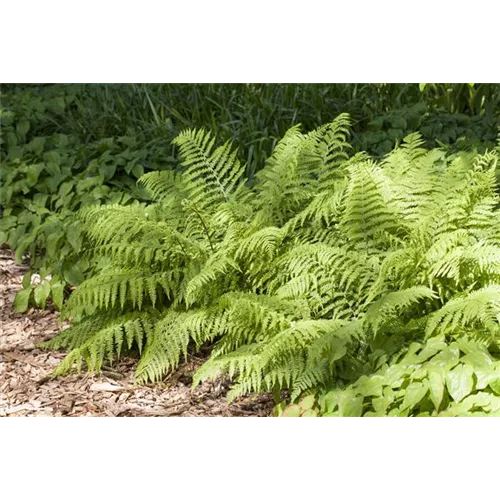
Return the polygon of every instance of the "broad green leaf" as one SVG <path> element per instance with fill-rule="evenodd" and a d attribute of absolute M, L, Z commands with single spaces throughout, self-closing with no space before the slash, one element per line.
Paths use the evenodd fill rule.
<path fill-rule="evenodd" d="M 50 293 L 51 287 L 49 282 L 45 280 L 34 289 L 34 296 L 35 302 L 40 308 L 45 309 L 46 301 Z"/>
<path fill-rule="evenodd" d="M 442 375 L 439 370 L 430 370 L 428 376 L 429 387 L 430 393 L 430 398 L 433 403 L 436 410 L 438 410 L 443 398 L 445 385 L 445 381 Z"/>
<path fill-rule="evenodd" d="M 63 148 L 67 147 L 69 143 L 68 136 L 64 134 L 59 134 L 57 137 L 56 143 L 56 147 L 59 148 Z"/>
<path fill-rule="evenodd" d="M 326 412 L 333 412 L 337 408 L 342 392 L 339 390 L 330 391 L 320 398 L 319 403 L 321 411 Z"/>
<path fill-rule="evenodd" d="M 31 277 L 33 273 L 33 271 L 28 271 L 23 277 L 22 281 L 22 285 L 24 289 L 30 288 L 31 284 Z"/>
<path fill-rule="evenodd" d="M 306 410 L 301 416 L 304 417 L 317 417 L 318 415 L 316 411 L 312 409 L 308 409 L 310 410 Z"/>
<path fill-rule="evenodd" d="M 38 193 L 34 195 L 33 200 L 33 204 L 44 208 L 46 207 L 46 204 L 49 198 L 48 194 Z"/>
<path fill-rule="evenodd" d="M 141 177 L 144 173 L 144 169 L 142 165 L 138 164 L 134 166 L 131 172 L 137 179 Z"/>
<path fill-rule="evenodd" d="M 389 399 L 384 397 L 376 397 L 371 400 L 372 405 L 374 409 L 377 414 L 385 414 L 387 409 L 390 405 L 391 403 Z"/>
<path fill-rule="evenodd" d="M 51 297 L 53 302 L 58 309 L 61 310 L 63 305 L 64 291 L 64 285 L 61 283 L 55 283 L 51 285 Z"/>
<path fill-rule="evenodd" d="M 419 83 L 419 88 L 420 92 L 423 92 L 425 89 L 427 85 L 427 83 Z"/>
<path fill-rule="evenodd" d="M 111 163 L 109 164 L 104 164 L 99 167 L 99 171 L 102 175 L 103 176 L 105 181 L 107 181 L 111 180 L 114 176 L 117 168 L 117 164 L 115 163 Z"/>
<path fill-rule="evenodd" d="M 286 402 L 283 401 L 274 407 L 272 414 L 273 417 L 279 417 L 282 415 L 283 411 L 286 407 Z"/>
<path fill-rule="evenodd" d="M 63 273 L 64 277 L 65 280 L 70 284 L 76 286 L 82 283 L 85 279 L 83 274 L 76 264 L 75 266 L 68 268 L 70 269 L 65 269 Z"/>
<path fill-rule="evenodd" d="M 315 403 L 315 397 L 314 395 L 310 395 L 305 397 L 299 402 L 299 405 L 304 411 L 312 409 Z"/>
<path fill-rule="evenodd" d="M 14 311 L 18 313 L 25 312 L 28 308 L 29 304 L 29 300 L 32 290 L 31 288 L 28 288 L 18 291 L 15 297 L 14 304 Z"/>
<path fill-rule="evenodd" d="M 497 372 L 491 375 L 489 381 L 489 385 L 492 390 L 497 394 L 500 395 L 500 372 L 498 369 Z"/>
<path fill-rule="evenodd" d="M 414 381 L 422 380 L 427 377 L 427 370 L 425 367 L 421 367 L 410 373 L 411 376 L 411 380 Z"/>
<path fill-rule="evenodd" d="M 473 385 L 473 368 L 469 365 L 458 364 L 452 371 L 447 373 L 446 378 L 446 385 L 451 396 L 455 402 L 460 402 L 472 391 Z"/>
<path fill-rule="evenodd" d="M 490 397 L 491 403 L 491 409 L 492 415 L 494 412 L 496 416 L 500 416 L 497 414 L 500 413 L 500 397 L 498 397 L 491 395 L 491 399 Z"/>
<path fill-rule="evenodd" d="M 54 151 L 50 151 L 44 154 L 45 161 L 53 163 L 58 167 L 59 167 L 61 160 L 61 158 L 58 152 Z M 56 170 L 59 171 L 59 169 Z"/>
<path fill-rule="evenodd" d="M 62 197 L 66 197 L 72 189 L 74 185 L 74 182 L 72 181 L 69 181 L 62 183 L 59 188 L 59 196 Z"/>
<path fill-rule="evenodd" d="M 424 397 L 427 393 L 428 389 L 427 383 L 418 382 L 414 382 L 406 388 L 406 391 L 402 406 L 402 408 L 406 408 L 411 409 L 415 407 Z"/>
<path fill-rule="evenodd" d="M 6 142 L 6 143 L 9 148 L 18 144 L 18 141 L 16 135 L 12 132 L 7 132 L 7 134 L 5 134 Z"/>
<path fill-rule="evenodd" d="M 476 389 L 479 390 L 485 389 L 488 385 L 493 373 L 492 366 L 476 368 L 474 372 L 476 377 Z"/>
<path fill-rule="evenodd" d="M 470 365 L 474 368 L 480 368 L 487 369 L 493 362 L 490 356 L 486 352 L 480 351 L 474 351 L 476 352 L 471 352 L 462 357 L 462 362 L 466 364 Z"/>
<path fill-rule="evenodd" d="M 467 397 L 462 401 L 461 406 L 464 410 L 468 411 L 474 407 L 482 407 L 482 408 L 490 406 L 492 399 L 492 395 L 487 393 L 477 393 Z"/>
<path fill-rule="evenodd" d="M 9 148 L 8 152 L 8 156 L 9 160 L 21 159 L 23 155 L 23 148 L 19 146 L 13 146 Z"/>
<path fill-rule="evenodd" d="M 424 412 L 417 414 L 416 417 L 429 417 L 431 416 L 429 412 Z"/>
<path fill-rule="evenodd" d="M 439 340 L 434 342 L 429 341 L 418 355 L 418 363 L 422 363 L 426 361 L 437 354 L 443 349 L 447 347 L 446 343 Z"/>
<path fill-rule="evenodd" d="M 81 249 L 82 241 L 81 231 L 79 227 L 74 225 L 70 227 L 66 233 L 66 238 L 74 250 L 78 251 Z"/>
<path fill-rule="evenodd" d="M 447 347 L 448 348 L 441 350 L 437 355 L 433 357 L 429 364 L 439 366 L 446 370 L 450 370 L 458 364 L 459 360 L 459 349 Z"/>
<path fill-rule="evenodd" d="M 370 377 L 364 376 L 360 377 L 356 384 L 357 388 L 356 392 L 366 397 L 373 396 L 382 396 L 384 377 L 379 375 L 375 375 Z"/>
<path fill-rule="evenodd" d="M 395 388 L 400 387 L 404 380 L 405 372 L 407 367 L 400 365 L 391 365 L 385 372 L 386 384 L 391 387 Z"/>
<path fill-rule="evenodd" d="M 44 180 L 44 184 L 48 187 L 51 193 L 57 192 L 56 191 L 59 185 L 64 179 L 66 176 L 58 172 L 55 172 L 50 174 L 52 175 Z M 49 165 L 48 163 L 47 166 Z"/>
<path fill-rule="evenodd" d="M 31 142 L 29 147 L 30 147 L 32 151 L 35 155 L 39 155 L 43 152 L 45 141 L 46 143 L 46 138 L 44 137 L 35 137 Z"/>
<path fill-rule="evenodd" d="M 291 404 L 293 405 L 290 405 L 286 408 L 285 409 L 281 415 L 281 417 L 300 417 L 302 410 L 299 405 L 295 404 Z"/>
<path fill-rule="evenodd" d="M 343 394 L 339 406 L 340 414 L 344 417 L 359 417 L 362 415 L 363 401 L 364 400 L 363 396 L 354 396 L 351 391 L 348 391 Z"/>
<path fill-rule="evenodd" d="M 46 246 L 46 250 L 49 256 L 56 256 L 57 250 L 60 242 L 63 235 L 61 232 L 57 231 L 54 230 L 49 236 L 47 239 Z"/>
<path fill-rule="evenodd" d="M 406 360 L 413 362 L 414 359 L 418 359 L 418 358 L 414 356 L 422 347 L 422 345 L 416 342 L 412 342 L 408 348 L 408 349 L 403 359 Z"/>
<path fill-rule="evenodd" d="M 43 170 L 45 165 L 41 164 L 34 164 L 29 166 L 26 175 L 27 180 L 30 186 L 35 186 L 38 180 L 40 174 Z"/>
<path fill-rule="evenodd" d="M 30 128 L 30 123 L 27 119 L 22 119 L 17 122 L 16 128 L 16 132 L 21 135 L 24 136 L 27 134 Z"/>

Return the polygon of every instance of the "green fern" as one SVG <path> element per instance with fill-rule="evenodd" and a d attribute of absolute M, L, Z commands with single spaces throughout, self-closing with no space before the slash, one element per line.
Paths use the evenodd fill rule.
<path fill-rule="evenodd" d="M 377 162 L 362 154 L 348 157 L 348 116 L 342 115 L 330 123 L 305 135 L 295 126 L 283 138 L 251 187 L 243 183 L 243 169 L 229 143 L 217 147 L 210 132 L 187 130 L 175 140 L 182 162 L 178 172 L 148 173 L 139 180 L 154 200 L 150 205 L 91 207 L 81 210 L 81 218 L 102 269 L 78 288 L 68 302 L 64 314 L 74 325 L 45 346 L 70 350 L 57 372 L 63 374 L 76 367 L 98 371 L 106 360 L 115 360 L 126 349 L 135 347 L 142 353 L 136 372 L 137 383 L 160 380 L 194 350 L 207 343 L 212 346 L 211 356 L 194 377 L 194 385 L 226 374 L 233 382 L 230 399 L 251 392 L 288 390 L 295 400 L 304 392 L 354 379 L 365 369 L 370 358 L 381 351 L 380 358 L 396 355 L 415 340 L 433 336 L 481 338 L 486 345 L 498 344 L 500 309 L 500 221 L 498 185 L 498 150 L 482 155 L 471 153 L 448 156 L 441 150 L 425 150 L 419 134 L 410 135 L 389 155 Z"/>

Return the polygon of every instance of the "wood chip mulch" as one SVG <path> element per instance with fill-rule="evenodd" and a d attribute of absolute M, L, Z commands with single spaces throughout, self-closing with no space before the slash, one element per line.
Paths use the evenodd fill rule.
<path fill-rule="evenodd" d="M 191 389 L 192 374 L 204 360 L 192 355 L 177 371 L 166 378 L 162 383 L 138 386 L 133 384 L 133 373 L 137 359 L 125 358 L 98 374 L 85 373 L 56 378 L 50 376 L 51 372 L 64 356 L 64 353 L 37 349 L 36 344 L 54 336 L 60 329 L 57 311 L 31 309 L 25 314 L 14 313 L 13 304 L 15 293 L 22 288 L 22 277 L 28 270 L 27 266 L 15 264 L 12 252 L 1 248 L 0 253 L 0 417 L 20 416 L 39 417 L 67 416 L 72 417 L 164 416 L 207 417 L 216 416 L 261 417 L 270 416 L 274 405 L 270 394 L 241 398 L 231 404 L 226 403 L 227 381 L 201 384 L 193 393 Z"/>

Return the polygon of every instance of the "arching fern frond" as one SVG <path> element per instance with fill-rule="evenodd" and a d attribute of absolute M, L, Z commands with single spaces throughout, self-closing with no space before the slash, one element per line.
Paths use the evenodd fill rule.
<path fill-rule="evenodd" d="M 493 339 L 498 338 L 500 334 L 500 285 L 494 284 L 485 287 L 462 296 L 451 300 L 446 304 L 429 319 L 426 330 L 426 334 L 428 337 L 437 333 L 452 333 L 460 329 L 463 330 L 480 326 L 484 327 L 491 335 Z"/>
<path fill-rule="evenodd" d="M 237 151 L 232 149 L 231 143 L 227 142 L 214 150 L 215 139 L 210 133 L 200 128 L 200 130 L 187 130 L 181 133 L 172 142 L 179 147 L 183 161 L 182 165 L 187 168 L 183 175 L 184 182 L 189 199 L 202 210 L 207 210 L 222 202 L 229 202 L 230 196 L 234 193 L 244 174 L 244 169 L 237 158 Z"/>

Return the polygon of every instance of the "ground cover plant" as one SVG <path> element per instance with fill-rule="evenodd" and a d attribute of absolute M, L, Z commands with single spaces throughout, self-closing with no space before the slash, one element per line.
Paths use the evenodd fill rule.
<path fill-rule="evenodd" d="M 278 403 L 284 394 L 300 405 L 306 395 L 313 395 L 303 403 L 304 413 L 328 415 L 466 413 L 498 414 L 498 358 L 500 323 L 500 227 L 498 181 L 498 151 L 449 153 L 439 149 L 426 149 L 419 134 L 411 134 L 390 154 L 376 161 L 364 153 L 353 153 L 348 140 L 349 118 L 345 114 L 307 134 L 292 126 L 250 186 L 245 180 L 245 170 L 230 142 L 219 145 L 208 130 L 185 129 L 174 141 L 183 162 L 177 170 L 147 173 L 138 180 L 154 203 L 84 207 L 79 216 L 101 269 L 72 293 L 63 312 L 74 324 L 45 346 L 70 351 L 55 373 L 64 374 L 75 368 L 97 370 L 132 348 L 141 356 L 136 372 L 137 383 L 159 380 L 170 370 L 174 370 L 188 350 L 211 344 L 211 357 L 195 375 L 194 384 L 226 374 L 234 381 L 229 399 L 251 392 L 272 391 Z"/>
<path fill-rule="evenodd" d="M 148 199 L 135 181 L 146 171 L 169 167 L 163 139 L 145 140 L 145 136 L 139 132 L 129 135 L 96 138 L 90 142 L 58 125 L 57 119 L 65 114 L 75 98 L 72 93 L 59 91 L 53 95 L 49 94 L 41 97 L 31 92 L 16 94 L 2 100 L 1 120 L 2 128 L 1 144 L 0 195 L 1 214 L 0 229 L 0 245 L 6 244 L 16 250 L 17 261 L 28 253 L 33 271 L 40 274 L 33 281 L 28 274 L 24 283 L 25 287 L 16 300 L 16 309 L 21 312 L 26 310 L 29 303 L 44 307 L 49 296 L 58 308 L 62 306 L 65 284 L 75 286 L 82 282 L 86 273 L 90 271 L 91 262 L 81 257 L 85 244 L 79 221 L 74 215 L 78 209 L 89 204 L 112 203 L 126 204 L 134 200 Z"/>

